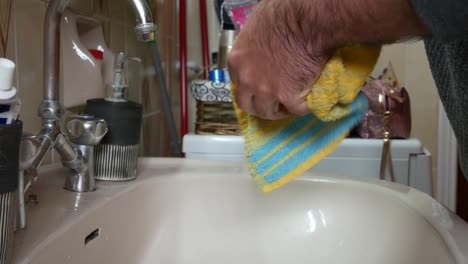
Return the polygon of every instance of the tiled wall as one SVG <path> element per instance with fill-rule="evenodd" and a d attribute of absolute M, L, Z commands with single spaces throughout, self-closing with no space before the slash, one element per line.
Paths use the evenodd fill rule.
<path fill-rule="evenodd" d="M 24 103 L 23 116 L 26 131 L 37 131 L 41 122 L 36 116 L 36 109 L 42 94 L 42 26 L 46 3 L 41 0 L 0 0 L 0 57 L 5 55 L 18 63 L 18 76 L 17 83 Z M 438 96 L 430 73 L 422 42 L 403 44 L 386 46 L 376 69 L 375 75 L 391 60 L 401 81 L 408 90 L 412 101 L 413 136 L 421 139 L 423 144 L 433 153 L 434 175 L 437 167 L 437 135 L 438 113 Z M 107 32 L 108 41 L 111 48 L 126 51 L 132 56 L 143 57 L 147 69 L 150 65 L 147 48 L 133 38 L 133 15 L 125 0 L 74 0 L 71 7 L 86 15 L 102 17 L 106 22 L 104 28 Z M 178 71 L 176 67 L 178 55 L 177 38 L 177 1 L 171 0 L 158 1 L 153 0 L 152 6 L 160 29 L 160 44 L 175 115 L 179 125 Z M 160 106 L 158 88 L 152 75 L 145 77 L 141 93 L 132 95 L 133 98 L 142 99 L 145 106 L 144 140 L 144 155 L 149 156 L 165 155 L 168 151 L 166 126 Z M 198 1 L 188 1 L 188 60 L 200 65 L 201 59 L 201 50 Z M 212 1 L 208 1 L 210 36 L 210 51 L 216 51 L 218 31 L 212 8 Z M 190 126 L 193 127 L 195 112 L 194 105 L 192 102 Z M 7 22 L 10 8 L 11 12 L 10 23 Z M 3 43 L 8 43 L 6 50 Z M 7 31 L 9 37 L 6 41 Z"/>
<path fill-rule="evenodd" d="M 164 156 L 168 154 L 168 137 L 164 113 L 162 112 L 157 81 L 152 70 L 152 62 L 147 44 L 138 42 L 135 36 L 133 28 L 135 23 L 133 12 L 126 0 L 73 0 L 69 8 L 79 14 L 96 18 L 102 21 L 106 42 L 113 51 L 126 51 L 129 56 L 141 58 L 144 66 L 142 78 L 135 78 L 138 64 L 130 62 L 130 73 L 130 99 L 144 104 L 144 114 L 142 156 Z M 16 84 L 19 89 L 24 106 L 22 112 L 22 117 L 25 131 L 35 132 L 39 130 L 41 122 L 37 115 L 37 108 L 42 98 L 43 65 L 43 22 L 47 4 L 47 0 L 0 0 L 0 56 L 9 58 L 17 63 L 17 75 Z M 178 72 L 176 65 L 178 58 L 178 48 L 177 1 L 170 0 L 158 1 L 149 1 L 159 28 L 158 36 L 164 69 L 174 110 L 178 109 L 179 102 L 178 81 Z M 178 111 L 175 111 L 176 123 L 179 124 Z"/>

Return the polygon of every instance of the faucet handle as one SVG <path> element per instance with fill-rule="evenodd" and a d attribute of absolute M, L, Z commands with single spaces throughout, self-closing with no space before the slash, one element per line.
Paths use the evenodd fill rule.
<path fill-rule="evenodd" d="M 76 145 L 97 145 L 108 132 L 108 128 L 107 124 L 104 119 L 96 118 L 91 115 L 72 115 L 65 117 L 64 123 L 65 121 L 65 126 L 61 126 L 62 131 L 71 142 Z"/>
<path fill-rule="evenodd" d="M 28 170 L 34 170 L 42 164 L 42 159 L 39 157 L 44 157 L 47 152 L 53 147 L 53 143 L 50 138 L 43 135 L 37 135 L 27 132 L 23 132 L 20 144 L 19 165 L 19 171 Z M 48 147 L 41 149 L 42 142 L 47 140 L 49 141 Z"/>

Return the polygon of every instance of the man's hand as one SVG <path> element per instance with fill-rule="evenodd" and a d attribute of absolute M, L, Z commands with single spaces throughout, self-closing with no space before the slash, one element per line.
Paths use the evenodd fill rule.
<path fill-rule="evenodd" d="M 350 44 L 369 43 L 390 43 L 402 39 L 426 35 L 426 30 L 417 16 L 408 0 L 264 0 L 259 3 L 251 17 L 239 34 L 228 58 L 228 66 L 232 81 L 237 87 L 235 96 L 238 106 L 245 111 L 265 119 L 280 119 L 293 115 L 304 115 L 310 112 L 306 102 L 306 97 L 331 53 L 337 48 Z"/>
<path fill-rule="evenodd" d="M 327 60 L 328 54 L 325 49 L 319 32 L 311 33 L 316 41 L 308 43 L 301 32 L 301 22 L 296 20 L 293 5 L 290 1 L 274 0 L 264 0 L 257 7 L 254 13 L 237 37 L 235 44 L 228 58 L 228 66 L 232 82 L 237 85 L 236 100 L 239 107 L 245 111 L 265 119 L 279 119 L 294 115 L 303 115 L 310 112 L 305 99 L 311 88 L 312 84 Z"/>

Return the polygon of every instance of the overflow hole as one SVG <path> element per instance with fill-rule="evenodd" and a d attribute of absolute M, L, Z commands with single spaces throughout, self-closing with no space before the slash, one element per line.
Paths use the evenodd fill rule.
<path fill-rule="evenodd" d="M 90 242 L 98 237 L 99 237 L 100 233 L 100 229 L 98 228 L 97 228 L 85 237 L 84 244 L 86 245 Z"/>

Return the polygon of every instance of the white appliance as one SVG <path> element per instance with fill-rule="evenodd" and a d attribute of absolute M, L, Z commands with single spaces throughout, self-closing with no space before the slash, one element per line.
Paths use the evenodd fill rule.
<path fill-rule="evenodd" d="M 348 138 L 343 141 L 336 150 L 313 167 L 310 171 L 341 176 L 353 176 L 360 177 L 379 178 L 381 156 L 383 143 L 382 140 Z M 424 192 L 432 196 L 433 192 L 432 187 L 432 163 L 431 154 L 426 150 L 418 139 L 409 139 L 405 140 L 392 140 L 391 150 L 396 180 L 398 183 L 409 186 Z M 197 159 L 220 160 L 241 162 L 245 162 L 244 151 L 244 139 L 240 136 L 199 135 L 189 134 L 183 137 L 183 151 L 188 159 Z"/>

